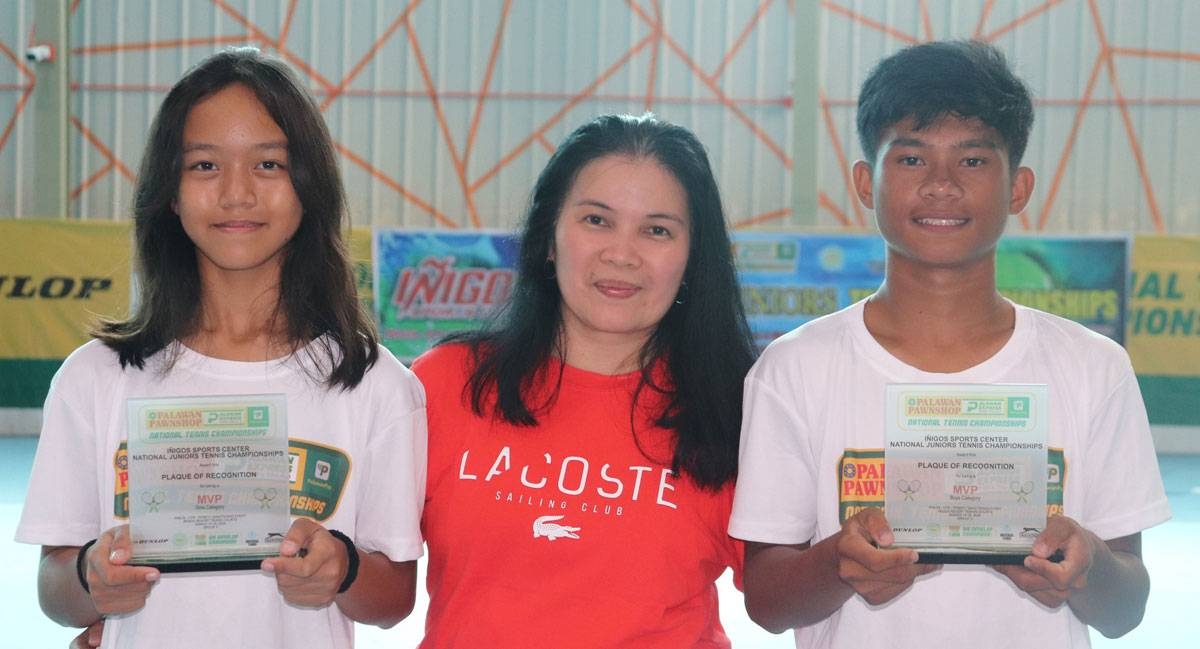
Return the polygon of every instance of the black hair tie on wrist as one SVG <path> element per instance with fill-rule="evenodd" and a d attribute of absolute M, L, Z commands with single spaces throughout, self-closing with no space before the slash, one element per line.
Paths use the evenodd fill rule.
<path fill-rule="evenodd" d="M 347 572 L 337 591 L 338 594 L 344 593 L 351 587 L 357 576 L 359 567 L 360 559 L 355 545 L 351 539 L 343 533 L 334 529 L 326 530 L 335 538 L 342 542 L 346 548 L 348 560 Z"/>
<path fill-rule="evenodd" d="M 75 565 L 77 577 L 84 591 L 90 594 L 90 588 L 86 578 L 86 571 L 85 560 L 86 554 L 89 548 L 96 543 L 98 539 L 92 539 L 81 546 L 77 554 Z"/>

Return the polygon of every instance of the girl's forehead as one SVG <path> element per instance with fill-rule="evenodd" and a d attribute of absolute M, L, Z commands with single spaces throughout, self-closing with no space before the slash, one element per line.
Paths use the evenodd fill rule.
<path fill-rule="evenodd" d="M 192 106 L 184 122 L 183 136 L 185 143 L 196 138 L 228 140 L 249 138 L 254 140 L 287 141 L 284 132 L 252 89 L 239 83 L 229 85 L 202 99 Z"/>

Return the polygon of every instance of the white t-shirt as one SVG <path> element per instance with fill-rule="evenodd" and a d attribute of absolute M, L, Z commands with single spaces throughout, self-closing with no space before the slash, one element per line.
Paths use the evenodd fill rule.
<path fill-rule="evenodd" d="M 380 551 L 394 561 L 414 560 L 422 554 L 419 524 L 426 480 L 426 420 L 424 392 L 417 379 L 386 350 L 354 390 L 327 389 L 303 370 L 313 364 L 304 350 L 288 358 L 269 362 L 241 362 L 213 359 L 185 349 L 168 372 L 161 372 L 166 352 L 148 359 L 144 370 L 120 367 L 115 352 L 94 340 L 73 351 L 56 374 L 44 410 L 44 421 L 16 541 L 49 546 L 82 544 L 112 527 L 127 523 L 126 398 L 277 393 L 286 394 L 289 450 L 297 476 L 291 492 L 292 516 L 306 515 L 328 528 L 341 530 L 366 552 Z M 127 648 L 250 647 L 257 649 L 300 647 L 352 647 L 353 623 L 334 605 L 316 609 L 298 608 L 285 603 L 272 576 L 253 572 L 164 574 L 139 612 L 107 618 L 102 646 Z"/>
<path fill-rule="evenodd" d="M 1105 540 L 1139 532 L 1170 518 L 1139 388 L 1127 355 L 1118 344 L 1071 321 L 1017 305 L 1014 333 L 1001 351 L 979 365 L 958 373 L 929 373 L 907 365 L 890 354 L 870 335 L 863 321 L 863 301 L 833 314 L 813 321 L 777 339 L 765 351 L 746 379 L 739 475 L 729 533 L 736 538 L 772 544 L 815 543 L 838 532 L 844 519 L 866 506 L 883 506 L 884 397 L 887 383 L 1044 383 L 1049 385 L 1049 512 L 1066 514 Z M 1049 610 L 1016 588 L 1007 578 L 984 566 L 948 566 L 923 578 L 889 603 L 874 608 L 855 595 L 826 620 L 794 630 L 797 647 L 1021 647 L 1089 647 L 1087 627 L 1065 606 Z"/>

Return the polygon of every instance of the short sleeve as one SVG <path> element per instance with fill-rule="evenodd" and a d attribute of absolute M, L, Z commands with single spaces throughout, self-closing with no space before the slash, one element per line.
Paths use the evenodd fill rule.
<path fill-rule="evenodd" d="M 1114 380 L 1107 383 L 1113 386 L 1095 406 L 1088 427 L 1082 479 L 1086 488 L 1079 523 L 1105 540 L 1133 534 L 1170 519 L 1170 510 L 1161 479 L 1143 400 L 1132 368 L 1123 350 L 1118 350 L 1120 356 L 1110 371 Z"/>
<path fill-rule="evenodd" d="M 797 414 L 793 404 L 783 398 L 770 383 L 761 379 L 752 371 L 745 383 L 738 476 L 730 525 L 730 535 L 748 541 L 778 544 L 796 544 L 811 541 L 816 531 L 816 478 L 818 472 L 811 452 L 803 440 L 807 438 L 807 425 Z"/>
<path fill-rule="evenodd" d="M 92 416 L 94 393 L 89 387 L 89 365 L 79 362 L 78 352 L 68 359 L 55 375 L 43 409 L 43 421 L 21 518 L 14 539 L 19 542 L 52 546 L 80 545 L 98 536 L 102 530 L 101 513 L 98 509 L 97 485 L 101 459 L 98 455 L 98 433 Z"/>
<path fill-rule="evenodd" d="M 358 517 L 355 522 L 355 542 L 366 550 L 382 552 L 395 562 L 414 560 L 422 555 L 423 545 L 420 522 L 424 502 L 426 482 L 427 425 L 424 392 L 419 382 L 410 371 L 393 361 L 396 367 L 378 368 L 386 371 L 372 387 L 376 393 L 372 401 L 380 410 L 376 417 L 378 427 L 372 434 L 365 457 L 355 462 L 365 469 L 359 491 Z"/>

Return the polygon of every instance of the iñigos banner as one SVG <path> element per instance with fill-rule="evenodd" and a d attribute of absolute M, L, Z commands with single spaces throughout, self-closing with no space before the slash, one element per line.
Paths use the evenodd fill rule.
<path fill-rule="evenodd" d="M 375 231 L 373 256 L 375 264 L 375 303 L 384 344 L 402 361 L 409 362 L 449 333 L 478 327 L 508 298 L 513 286 L 518 247 L 512 234 L 497 232 L 452 233 L 448 232 L 391 230 L 380 229 Z"/>

